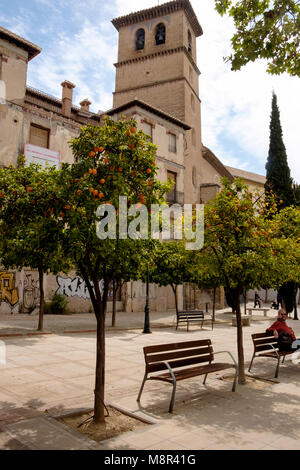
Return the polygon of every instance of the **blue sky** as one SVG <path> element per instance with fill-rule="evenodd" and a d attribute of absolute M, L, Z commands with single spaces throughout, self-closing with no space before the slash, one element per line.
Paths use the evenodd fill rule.
<path fill-rule="evenodd" d="M 214 10 L 214 0 L 190 0 L 205 33 L 197 41 L 198 66 L 201 72 L 199 80 L 202 105 L 202 140 L 221 160 L 224 164 L 259 173 L 264 175 L 269 143 L 269 125 L 271 106 L 272 90 L 276 92 L 281 115 L 284 142 L 287 150 L 288 160 L 293 178 L 300 183 L 300 160 L 299 156 L 300 140 L 299 124 L 300 108 L 300 94 L 299 79 L 285 74 L 278 76 L 271 76 L 266 73 L 266 64 L 262 61 L 247 65 L 241 72 L 231 72 L 229 64 L 224 64 L 223 57 L 230 53 L 230 40 L 233 30 L 232 21 L 225 17 L 221 18 Z M 60 83 L 66 79 L 76 84 L 74 95 L 74 102 L 77 106 L 82 99 L 89 98 L 92 102 L 91 111 L 106 110 L 112 107 L 112 94 L 115 84 L 115 69 L 113 65 L 117 60 L 118 35 L 110 19 L 136 11 L 157 5 L 158 0 L 80 0 L 0 0 L 0 24 L 43 48 L 43 52 L 29 63 L 28 78 L 28 85 L 60 98 L 61 94 Z"/>

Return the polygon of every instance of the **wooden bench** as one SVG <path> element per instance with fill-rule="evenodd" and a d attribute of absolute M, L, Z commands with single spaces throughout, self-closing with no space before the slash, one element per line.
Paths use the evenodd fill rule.
<path fill-rule="evenodd" d="M 189 331 L 189 324 L 192 322 L 197 322 L 197 323 L 201 322 L 201 328 L 202 330 L 203 322 L 206 320 L 210 320 L 212 325 L 212 331 L 213 329 L 213 319 L 211 315 L 210 318 L 205 318 L 205 313 L 201 310 L 183 310 L 185 311 L 180 311 L 176 314 L 177 318 L 176 330 L 178 329 L 179 323 L 186 323 L 187 325 L 187 331 Z"/>
<path fill-rule="evenodd" d="M 235 368 L 235 373 L 233 382 L 232 391 L 234 392 L 236 387 L 237 373 L 237 364 L 232 354 L 228 351 L 224 351 L 214 352 L 210 339 L 204 339 L 202 340 L 147 346 L 143 348 L 145 359 L 145 374 L 143 380 L 137 399 L 139 403 L 146 380 L 157 380 L 173 384 L 173 389 L 168 412 L 172 414 L 175 398 L 177 380 L 178 381 L 198 376 L 205 375 L 203 383 L 204 385 L 208 374 L 230 368 Z M 214 362 L 214 356 L 221 353 L 226 353 L 230 355 L 233 363 Z"/>
<path fill-rule="evenodd" d="M 252 315 L 252 311 L 263 311 L 265 317 L 267 316 L 267 312 L 271 309 L 268 307 L 246 307 L 246 311 L 247 310 L 249 315 Z"/>
<path fill-rule="evenodd" d="M 266 357 L 273 358 L 277 360 L 277 364 L 274 377 L 277 378 L 279 373 L 280 359 L 283 358 L 282 363 L 283 363 L 286 356 L 295 352 L 294 350 L 290 351 L 279 351 L 277 339 L 273 335 L 272 333 L 264 332 L 262 333 L 258 333 L 252 334 L 252 339 L 254 347 L 254 351 L 249 367 L 248 371 L 250 372 L 255 357 Z"/>

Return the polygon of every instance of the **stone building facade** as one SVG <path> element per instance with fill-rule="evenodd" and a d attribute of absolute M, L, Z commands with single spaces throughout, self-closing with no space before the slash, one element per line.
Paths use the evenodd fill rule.
<path fill-rule="evenodd" d="M 165 181 L 170 177 L 174 182 L 173 190 L 166 196 L 169 203 L 204 203 L 213 198 L 219 190 L 221 177 L 226 176 L 232 181 L 238 170 L 224 166 L 211 150 L 203 146 L 201 131 L 201 100 L 199 96 L 199 70 L 197 66 L 196 39 L 202 35 L 202 29 L 188 0 L 177 0 L 112 20 L 119 35 L 119 46 L 115 90 L 113 94 L 113 108 L 103 113 L 91 113 L 90 108 L 91 103 L 87 98 L 77 106 L 73 104 L 73 92 L 75 85 L 66 80 L 62 84 L 61 98 L 57 98 L 27 86 L 27 69 L 31 62 L 42 51 L 39 47 L 0 26 L 0 112 L 0 166 L 16 165 L 18 156 L 24 153 L 27 159 L 32 158 L 39 161 L 72 162 L 73 158 L 68 141 L 79 134 L 80 128 L 86 124 L 100 125 L 104 116 L 109 115 L 118 120 L 123 115 L 136 118 L 139 128 L 149 135 L 158 148 L 156 158 L 159 179 Z M 0 312 L 32 311 L 38 304 L 38 288 L 37 273 L 28 269 L 20 273 L 0 271 Z M 85 283 L 73 273 L 68 275 L 48 276 L 45 282 L 46 299 L 50 300 L 55 292 L 68 296 L 70 311 L 91 311 L 91 305 Z M 127 283 L 120 294 L 117 305 L 118 310 L 143 311 L 145 304 L 145 286 L 141 283 Z M 204 307 L 206 303 L 211 303 L 211 292 L 200 292 L 192 286 L 181 286 L 178 293 L 179 307 Z M 172 288 L 162 288 L 152 285 L 150 289 L 150 309 L 163 311 L 175 307 Z M 224 296 L 221 289 L 217 295 L 217 305 L 221 308 L 224 304 Z M 253 174 L 252 183 L 260 183 L 260 176 Z"/>

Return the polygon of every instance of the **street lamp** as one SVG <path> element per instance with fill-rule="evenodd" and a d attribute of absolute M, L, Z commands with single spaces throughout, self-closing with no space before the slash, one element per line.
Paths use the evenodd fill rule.
<path fill-rule="evenodd" d="M 297 312 L 297 293 L 298 287 L 296 283 L 294 286 L 294 297 L 293 295 L 294 299 L 294 318 L 292 319 L 296 320 L 299 320 Z"/>
<path fill-rule="evenodd" d="M 145 311 L 144 328 L 143 332 L 144 334 L 148 334 L 152 333 L 150 329 L 149 308 L 149 268 L 147 268 L 146 290 L 146 298 Z"/>

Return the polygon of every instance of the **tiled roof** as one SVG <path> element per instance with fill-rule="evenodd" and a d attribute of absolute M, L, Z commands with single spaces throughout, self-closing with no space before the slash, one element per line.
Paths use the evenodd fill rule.
<path fill-rule="evenodd" d="M 257 174 L 253 172 L 252 172 L 227 166 L 226 167 L 234 177 L 241 178 L 258 183 L 263 184 L 266 182 L 266 177 L 262 175 Z"/>

